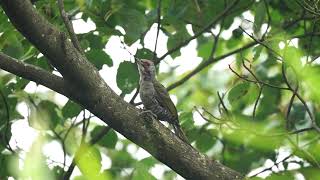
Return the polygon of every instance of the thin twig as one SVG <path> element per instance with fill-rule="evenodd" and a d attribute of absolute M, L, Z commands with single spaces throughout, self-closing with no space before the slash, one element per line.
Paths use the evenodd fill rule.
<path fill-rule="evenodd" d="M 289 158 L 293 156 L 293 153 L 290 154 L 281 160 L 281 161 L 276 162 L 275 161 L 273 165 L 260 171 L 255 174 L 250 176 L 250 178 L 254 177 L 264 172 L 272 170 L 272 169 L 274 166 L 278 166 L 279 164 L 284 162 L 289 159 Z"/>
<path fill-rule="evenodd" d="M 296 94 L 298 90 L 299 86 L 297 86 L 294 91 L 290 99 L 287 110 L 286 117 L 287 122 L 286 123 L 286 128 L 289 129 L 290 129 L 289 124 L 290 126 L 290 121 L 289 117 L 293 103 L 296 96 Z"/>
<path fill-rule="evenodd" d="M 219 61 L 225 58 L 230 56 L 248 49 L 258 44 L 259 43 L 254 41 L 244 45 L 244 46 L 232 51 L 220 56 L 215 58 L 211 57 L 206 61 L 205 61 L 199 65 L 194 69 L 184 76 L 184 77 L 168 86 L 167 89 L 169 91 L 183 84 L 198 73 L 207 67 L 215 62 Z M 303 34 L 292 36 L 291 39 L 298 38 L 302 38 L 310 36 L 312 34 L 306 33 L 308 34 Z M 315 33 L 312 35 L 320 35 L 320 31 L 319 33 Z M 295 24 L 296 22 L 295 23 L 291 23 L 290 25 Z M 285 26 L 285 27 L 289 27 L 289 26 Z"/>
<path fill-rule="evenodd" d="M 248 177 L 250 178 L 254 177 L 264 172 L 272 170 L 272 169 L 274 166 L 278 166 L 279 164 L 284 162 L 286 161 L 296 153 L 296 152 L 301 150 L 302 151 L 305 153 L 301 148 L 302 148 L 311 144 L 315 142 L 319 139 L 319 136 L 311 140 L 305 144 L 299 147 L 299 146 L 294 144 L 290 138 L 288 138 L 289 142 L 290 142 L 294 145 L 296 149 L 290 154 L 281 160 L 281 161 L 276 162 L 275 161 L 273 165 L 258 172 Z M 315 161 L 318 166 L 319 166 L 318 162 L 316 161 Z M 316 160 L 313 158 L 312 156 L 312 160 Z M 309 156 L 309 154 L 306 155 Z"/>
<path fill-rule="evenodd" d="M 318 12 L 315 10 L 312 9 L 315 7 L 312 7 L 307 3 L 303 4 L 300 2 L 298 1 L 300 0 L 295 0 L 295 2 L 299 5 L 305 10 L 312 14 L 317 15 L 315 16 L 320 16 L 320 12 Z M 316 7 L 318 6 L 314 6 Z M 307 6 L 309 7 L 306 7 Z"/>
<path fill-rule="evenodd" d="M 140 87 L 139 83 L 138 85 L 135 93 L 129 102 L 129 103 L 134 105 L 135 98 L 136 98 L 139 93 Z"/>
<path fill-rule="evenodd" d="M 71 23 L 67 14 L 65 11 L 64 6 L 63 0 L 58 0 L 58 5 L 60 13 L 61 16 L 63 20 L 69 35 L 74 46 L 80 53 L 84 54 L 84 53 L 79 42 L 77 37 L 74 31 L 72 23 Z"/>
<path fill-rule="evenodd" d="M 186 75 L 181 79 L 174 83 L 168 86 L 168 88 L 167 88 L 169 91 L 183 84 L 184 83 L 199 72 L 203 70 L 205 68 L 213 63 L 223 59 L 230 56 L 247 49 L 251 47 L 252 47 L 257 44 L 256 42 L 252 42 L 242 47 L 225 54 L 217 57 L 215 58 L 211 57 L 206 61 L 205 61 L 196 67 L 196 68 Z"/>
<path fill-rule="evenodd" d="M 222 123 L 221 122 L 217 122 L 210 119 L 204 116 L 204 114 L 200 112 L 200 110 L 198 108 L 194 107 L 194 108 L 196 111 L 202 118 L 203 119 L 208 122 L 216 125 L 221 125 Z M 215 118 L 217 117 L 213 116 L 211 116 Z"/>
<path fill-rule="evenodd" d="M 272 21 L 269 8 L 268 3 L 267 4 L 266 0 L 263 0 L 265 8 L 266 8 L 267 15 L 268 21 L 267 22 L 267 26 L 266 30 L 263 34 L 261 39 L 264 39 L 266 36 L 270 27 L 271 21 Z"/>
<path fill-rule="evenodd" d="M 178 50 L 189 43 L 191 41 L 194 39 L 195 39 L 201 35 L 205 32 L 206 32 L 216 24 L 221 19 L 225 17 L 228 12 L 240 1 L 238 0 L 234 0 L 230 5 L 225 8 L 223 12 L 222 12 L 216 16 L 215 17 L 211 22 L 202 29 L 199 31 L 193 36 L 186 40 L 182 42 L 178 45 L 172 49 L 171 49 L 166 53 L 160 57 L 156 62 L 155 60 L 155 64 L 157 64 L 167 56 Z"/>
<path fill-rule="evenodd" d="M 227 115 L 229 115 L 229 112 L 223 101 L 223 100 L 219 92 L 217 90 L 217 94 L 219 98 L 220 102 L 220 103 L 222 106 Z"/>
<path fill-rule="evenodd" d="M 0 94 L 2 99 L 3 100 L 6 112 L 6 124 L 5 131 L 3 137 L 5 141 L 7 148 L 9 151 L 14 152 L 14 151 L 10 145 L 8 135 L 10 123 L 10 112 L 8 103 L 5 96 L 2 91 L 3 90 L 0 90 Z"/>
<path fill-rule="evenodd" d="M 310 39 L 308 43 L 307 54 L 308 52 L 306 62 L 309 63 L 309 57 L 311 52 L 312 42 L 314 38 L 313 37 L 315 36 L 311 35 L 310 38 Z M 316 20 L 315 19 L 313 23 L 312 27 L 313 25 L 312 30 L 312 34 L 315 33 L 316 29 Z"/>
<path fill-rule="evenodd" d="M 296 151 L 300 151 L 301 152 L 306 156 L 307 156 L 306 160 L 309 161 L 313 161 L 313 165 L 317 166 L 317 168 L 320 168 L 320 165 L 316 158 L 309 152 L 306 150 L 302 148 L 306 146 L 307 146 L 314 142 L 317 142 L 319 140 L 320 136 L 319 135 L 314 138 L 310 140 L 310 141 L 299 147 L 299 145 L 294 142 L 290 137 L 287 137 L 288 141 L 293 145 L 296 150 Z"/>
<path fill-rule="evenodd" d="M 270 51 L 274 53 L 274 54 L 278 56 L 277 58 L 276 56 L 277 60 L 280 60 L 281 62 L 281 58 L 278 58 L 282 56 L 277 52 L 264 43 L 263 39 L 260 39 L 262 40 L 256 38 L 252 35 L 247 32 L 240 26 L 239 27 L 240 31 L 241 30 L 246 34 L 253 40 L 259 44 L 265 47 L 266 48 Z"/>
<path fill-rule="evenodd" d="M 61 134 L 57 133 L 54 129 L 51 129 L 51 130 L 54 134 L 56 137 L 56 138 L 60 140 L 62 144 L 63 158 L 63 164 L 62 162 L 63 167 L 66 167 L 66 148 L 64 140 L 60 135 Z"/>
<path fill-rule="evenodd" d="M 202 110 L 208 114 L 215 119 L 220 120 L 222 119 L 215 116 L 207 110 L 206 109 L 202 107 Z"/>
<path fill-rule="evenodd" d="M 314 117 L 310 109 L 305 101 L 300 95 L 297 91 L 296 93 L 295 91 L 290 84 L 287 78 L 285 71 L 284 62 L 282 65 L 282 75 L 285 82 L 288 87 L 297 97 L 304 106 L 311 120 L 312 124 L 312 125 L 317 132 L 320 132 L 320 128 L 317 125 Z"/>
<path fill-rule="evenodd" d="M 254 74 L 250 68 L 248 67 L 247 66 L 243 60 L 242 59 L 242 64 L 245 69 L 252 75 L 257 82 L 259 82 L 259 81 L 258 77 Z M 247 61 L 248 61 L 248 60 L 247 59 Z"/>
<path fill-rule="evenodd" d="M 260 86 L 262 87 L 259 86 L 259 93 L 254 105 L 252 116 L 252 119 L 255 120 L 257 107 L 259 101 L 262 94 L 263 89 L 264 85 Z"/>
<path fill-rule="evenodd" d="M 134 106 L 137 106 L 142 105 L 142 102 L 137 102 L 139 103 L 133 103 Z"/>
<path fill-rule="evenodd" d="M 264 82 L 260 80 L 256 81 L 258 80 L 252 80 L 240 75 L 241 74 L 238 74 L 235 70 L 231 68 L 231 65 L 228 65 L 230 70 L 237 76 L 241 79 L 245 80 L 245 81 L 259 84 L 267 86 L 272 88 L 284 90 L 290 90 L 289 88 L 285 87 L 281 87 L 277 86 Z"/>
<path fill-rule="evenodd" d="M 157 47 L 158 39 L 159 34 L 161 25 L 161 0 L 158 0 L 157 15 L 157 29 L 156 38 L 153 54 L 153 59 L 151 59 L 155 61 L 157 59 L 155 59 L 157 55 L 156 56 L 156 51 Z"/>
<path fill-rule="evenodd" d="M 315 130 L 315 128 L 313 127 L 306 127 L 308 128 L 304 128 L 289 132 L 289 134 L 298 134 L 303 132 Z"/>

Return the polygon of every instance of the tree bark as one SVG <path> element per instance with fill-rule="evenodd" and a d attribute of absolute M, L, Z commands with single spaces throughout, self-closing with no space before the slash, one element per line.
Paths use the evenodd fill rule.
<path fill-rule="evenodd" d="M 90 111 L 111 127 L 139 146 L 143 148 L 160 161 L 168 166 L 182 176 L 188 179 L 208 179 L 212 180 L 231 179 L 243 179 L 241 174 L 198 152 L 198 151 L 182 141 L 177 137 L 167 128 L 158 121 L 143 117 L 139 114 L 139 110 L 125 101 L 112 91 L 112 90 L 99 75 L 97 70 L 71 43 L 67 38 L 67 35 L 59 30 L 40 15 L 28 0 L 1 0 L 2 7 L 14 26 L 42 53 L 49 59 L 51 63 L 63 76 L 63 84 L 68 84 L 67 88 L 56 88 L 52 85 L 41 82 L 44 85 L 64 95 L 78 103 Z M 9 68 L 11 64 L 1 65 L 1 68 L 20 76 L 32 80 L 27 74 L 16 72 Z M 0 62 L 4 58 L 0 55 Z"/>

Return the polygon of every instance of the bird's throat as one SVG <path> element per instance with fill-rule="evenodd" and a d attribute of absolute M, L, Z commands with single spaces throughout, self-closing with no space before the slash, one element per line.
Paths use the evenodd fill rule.
<path fill-rule="evenodd" d="M 152 81 L 153 78 L 152 77 L 151 73 L 147 71 L 148 72 L 144 72 L 142 78 L 143 81 Z"/>

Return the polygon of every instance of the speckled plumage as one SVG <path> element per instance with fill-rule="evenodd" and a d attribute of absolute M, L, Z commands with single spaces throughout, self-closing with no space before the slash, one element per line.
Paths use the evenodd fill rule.
<path fill-rule="evenodd" d="M 140 97 L 144 106 L 146 110 L 149 110 L 156 115 L 159 120 L 169 122 L 173 127 L 175 134 L 184 141 L 187 142 L 187 139 L 180 127 L 176 108 L 170 97 L 168 92 L 162 84 L 156 80 L 155 73 L 155 67 L 152 61 L 148 60 L 142 60 L 138 62 L 138 66 L 140 77 Z"/>

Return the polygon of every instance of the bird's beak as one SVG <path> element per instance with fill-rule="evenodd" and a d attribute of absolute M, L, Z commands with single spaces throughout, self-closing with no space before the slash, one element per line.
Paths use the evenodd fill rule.
<path fill-rule="evenodd" d="M 144 69 L 142 62 L 139 60 L 136 61 L 138 68 L 139 69 Z"/>
<path fill-rule="evenodd" d="M 142 61 L 138 60 L 136 62 L 138 66 L 143 67 Z"/>

